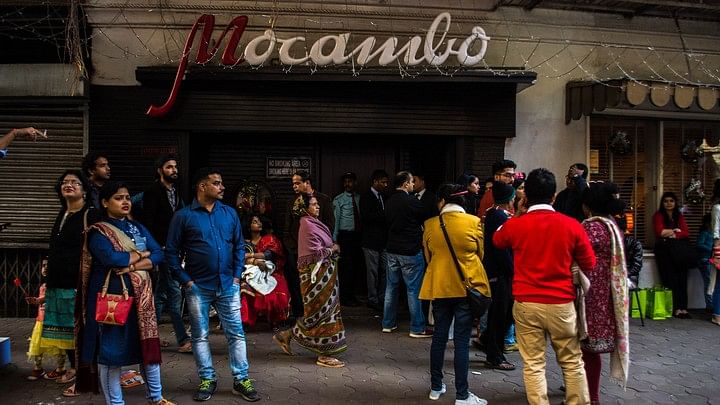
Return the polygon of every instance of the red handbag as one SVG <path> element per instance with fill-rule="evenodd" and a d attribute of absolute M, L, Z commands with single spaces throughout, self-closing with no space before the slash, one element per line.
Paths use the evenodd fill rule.
<path fill-rule="evenodd" d="M 109 283 L 110 275 L 113 271 L 109 270 L 101 291 L 97 293 L 96 303 L 95 320 L 100 323 L 111 325 L 116 325 L 121 326 L 125 324 L 132 306 L 133 301 L 133 297 L 130 297 L 123 277 L 120 275 L 123 290 L 122 294 L 107 294 Z"/>

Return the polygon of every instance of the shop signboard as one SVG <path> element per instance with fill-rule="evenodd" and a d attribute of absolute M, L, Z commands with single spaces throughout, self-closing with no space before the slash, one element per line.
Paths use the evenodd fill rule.
<path fill-rule="evenodd" d="M 310 157 L 299 156 L 301 157 L 267 157 L 266 162 L 266 179 L 288 179 L 296 172 L 302 170 L 311 174 L 312 161 Z"/>
<path fill-rule="evenodd" d="M 473 26 L 465 38 L 450 38 L 451 16 L 450 12 L 442 12 L 436 16 L 423 37 L 419 35 L 411 37 L 401 46 L 402 40 L 394 36 L 388 38 L 384 41 L 379 41 L 372 35 L 356 42 L 351 32 L 323 36 L 311 43 L 305 36 L 298 36 L 282 38 L 272 29 L 265 30 L 262 34 L 253 38 L 243 47 L 238 46 L 248 24 L 249 17 L 245 15 L 237 16 L 231 20 L 217 40 L 211 38 L 216 22 L 213 14 L 200 15 L 188 34 L 172 88 L 166 102 L 161 106 L 151 105 L 145 114 L 155 117 L 164 116 L 172 109 L 185 73 L 196 34 L 202 25 L 201 37 L 195 61 L 199 65 L 207 64 L 214 57 L 227 34 L 232 32 L 226 43 L 220 60 L 222 65 L 233 67 L 246 62 L 253 67 L 266 64 L 277 49 L 280 62 L 285 66 L 308 65 L 322 66 L 351 64 L 364 67 L 377 58 L 377 65 L 384 66 L 400 63 L 410 66 L 420 65 L 441 66 L 453 55 L 460 66 L 472 67 L 480 64 L 485 56 L 490 38 L 481 26 Z M 351 43 L 357 44 L 351 49 Z"/>

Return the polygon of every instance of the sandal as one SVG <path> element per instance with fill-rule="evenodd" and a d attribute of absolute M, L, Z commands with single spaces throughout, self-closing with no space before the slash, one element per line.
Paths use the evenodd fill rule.
<path fill-rule="evenodd" d="M 485 364 L 488 368 L 505 371 L 511 371 L 516 369 L 515 365 L 506 361 L 501 362 L 496 364 L 497 363 L 492 363 L 486 361 Z"/>
<path fill-rule="evenodd" d="M 42 369 L 33 369 L 29 375 L 25 378 L 29 381 L 35 381 L 41 378 L 45 375 L 45 371 Z"/>
<path fill-rule="evenodd" d="M 319 366 L 331 368 L 341 368 L 345 366 L 345 363 L 340 360 L 336 358 L 330 357 L 318 357 L 316 364 Z"/>
<path fill-rule="evenodd" d="M 81 395 L 75 391 L 75 385 L 73 385 L 67 388 L 68 389 L 63 390 L 62 395 L 65 397 L 76 397 Z"/>
<path fill-rule="evenodd" d="M 160 344 L 161 347 L 164 348 L 171 346 L 169 341 L 165 339 L 161 339 Z"/>
<path fill-rule="evenodd" d="M 57 370 L 53 370 L 43 375 L 43 378 L 47 380 L 56 380 L 61 377 L 66 373 L 66 370 L 59 371 Z"/>
<path fill-rule="evenodd" d="M 74 382 L 76 378 L 76 373 L 74 369 L 69 369 L 71 370 L 67 370 L 65 374 L 61 377 L 57 379 L 56 380 L 57 383 L 62 384 L 66 384 Z"/>
<path fill-rule="evenodd" d="M 178 352 L 181 353 L 192 353 L 192 342 L 190 341 L 186 341 L 186 342 L 179 346 L 178 348 Z"/>
<path fill-rule="evenodd" d="M 290 356 L 293 356 L 292 349 L 291 351 L 289 336 L 286 339 L 282 336 L 286 333 L 284 332 L 280 332 L 272 336 L 273 341 L 278 344 L 284 353 Z"/>

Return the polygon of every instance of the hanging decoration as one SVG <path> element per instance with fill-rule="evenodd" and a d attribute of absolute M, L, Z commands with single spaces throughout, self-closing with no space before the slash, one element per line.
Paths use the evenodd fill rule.
<path fill-rule="evenodd" d="M 699 204 L 704 200 L 705 196 L 702 185 L 701 181 L 695 178 L 691 178 L 691 179 L 684 191 L 685 200 L 693 204 Z"/>
<path fill-rule="evenodd" d="M 243 180 L 238 188 L 235 198 L 234 205 L 241 217 L 248 215 L 258 215 L 271 217 L 273 212 L 273 202 L 274 198 L 273 193 L 269 186 L 265 183 L 251 180 Z"/>
<path fill-rule="evenodd" d="M 704 152 L 700 145 L 698 145 L 696 140 L 687 140 L 683 145 L 681 151 L 681 156 L 684 161 L 688 163 L 697 163 L 699 159 L 703 156 Z"/>
<path fill-rule="evenodd" d="M 628 134 L 623 131 L 617 131 L 611 138 L 609 141 L 609 147 L 610 151 L 614 154 L 621 155 L 626 155 L 632 151 L 631 144 L 628 138 Z"/>

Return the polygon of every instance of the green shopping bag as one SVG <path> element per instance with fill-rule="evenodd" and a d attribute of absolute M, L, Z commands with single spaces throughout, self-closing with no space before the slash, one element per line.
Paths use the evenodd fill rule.
<path fill-rule="evenodd" d="M 655 320 L 663 320 L 672 316 L 672 291 L 661 287 L 655 287 L 647 292 L 646 314 L 647 318 Z"/>
<path fill-rule="evenodd" d="M 638 289 L 637 294 L 633 291 L 630 293 L 631 297 L 631 318 L 640 318 L 642 312 L 643 316 L 647 313 L 646 311 L 647 297 L 648 289 Z"/>
<path fill-rule="evenodd" d="M 672 290 L 667 288 L 663 288 L 663 292 L 665 303 L 664 302 L 665 314 L 665 318 L 671 318 L 673 314 L 673 295 Z"/>

